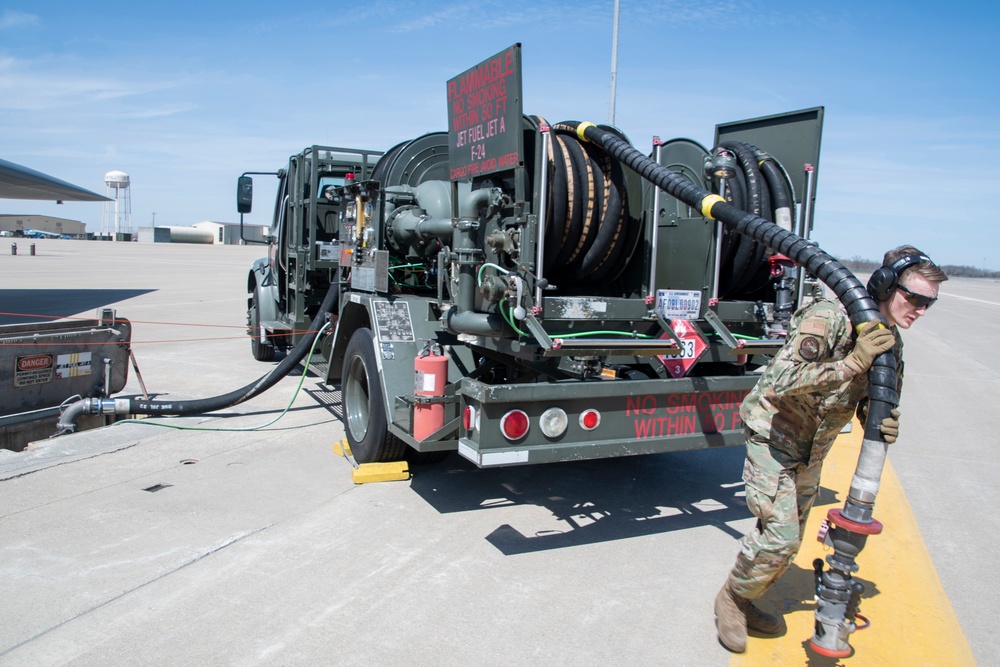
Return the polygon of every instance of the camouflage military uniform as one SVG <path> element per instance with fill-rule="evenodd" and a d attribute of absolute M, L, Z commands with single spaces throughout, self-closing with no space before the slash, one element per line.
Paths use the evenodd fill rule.
<path fill-rule="evenodd" d="M 755 601 L 785 572 L 801 545 L 805 521 L 818 493 L 822 463 L 837 436 L 857 410 L 862 417 L 866 408 L 867 373 L 855 374 L 842 360 L 852 351 L 855 338 L 849 318 L 838 303 L 822 299 L 797 311 L 790 322 L 788 341 L 768 366 L 754 389 L 744 400 L 740 408 L 747 438 L 747 456 L 743 473 L 748 507 L 758 519 L 756 526 L 742 538 L 737 562 L 729 576 L 729 584 L 736 594 Z M 902 379 L 901 341 L 896 331 L 895 351 Z"/>

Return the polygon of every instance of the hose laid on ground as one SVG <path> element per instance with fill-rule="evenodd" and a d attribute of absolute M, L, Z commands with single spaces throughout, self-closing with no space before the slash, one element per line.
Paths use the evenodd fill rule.
<path fill-rule="evenodd" d="M 75 432 L 77 419 L 84 415 L 117 414 L 171 415 L 176 416 L 202 414 L 216 411 L 242 403 L 266 391 L 291 372 L 308 353 L 323 322 L 338 295 L 339 286 L 335 281 L 330 287 L 306 334 L 278 365 L 255 381 L 240 388 L 218 396 L 200 399 L 161 401 L 152 401 L 139 398 L 96 398 L 82 399 L 71 404 L 63 411 L 57 424 L 56 436 Z"/>
<path fill-rule="evenodd" d="M 842 512 L 831 511 L 834 554 L 826 559 L 832 568 L 819 576 L 819 597 L 814 634 L 810 644 L 819 654 L 832 657 L 844 657 L 852 652 L 847 638 L 855 628 L 853 621 L 860 593 L 850 574 L 858 568 L 855 561 L 869 535 L 878 533 L 882 526 L 871 517 L 888 448 L 880 432 L 880 424 L 898 404 L 896 369 L 897 361 L 891 350 L 878 356 L 868 372 L 868 410 L 861 453 Z M 672 196 L 701 211 L 704 216 L 718 220 L 728 227 L 790 258 L 826 284 L 846 308 L 852 324 L 857 330 L 872 319 L 886 324 L 874 300 L 849 269 L 807 240 L 755 214 L 744 212 L 643 155 L 618 137 L 591 123 L 575 123 L 575 129 L 580 138 L 598 145 L 643 177 Z"/>

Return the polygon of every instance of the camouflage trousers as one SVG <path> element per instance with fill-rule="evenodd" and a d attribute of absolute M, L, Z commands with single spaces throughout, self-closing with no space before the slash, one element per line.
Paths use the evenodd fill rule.
<path fill-rule="evenodd" d="M 786 571 L 800 548 L 806 520 L 818 494 L 820 474 L 825 451 L 814 461 L 808 463 L 794 462 L 772 447 L 764 437 L 747 430 L 747 457 L 742 478 L 746 484 L 746 501 L 749 509 L 757 518 L 756 524 L 740 541 L 740 551 L 728 579 L 731 589 L 737 594 L 747 599 L 756 600 Z"/>

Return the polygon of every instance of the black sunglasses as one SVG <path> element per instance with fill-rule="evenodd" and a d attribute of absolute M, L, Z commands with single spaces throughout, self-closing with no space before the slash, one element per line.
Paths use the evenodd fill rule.
<path fill-rule="evenodd" d="M 898 289 L 905 293 L 905 297 L 906 301 L 918 309 L 923 308 L 929 308 L 939 299 L 936 297 L 930 297 L 913 291 L 902 285 L 897 285 Z"/>

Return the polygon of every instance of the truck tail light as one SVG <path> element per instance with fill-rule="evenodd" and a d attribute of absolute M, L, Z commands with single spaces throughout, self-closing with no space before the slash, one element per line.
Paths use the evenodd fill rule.
<path fill-rule="evenodd" d="M 593 409 L 587 409 L 580 415 L 579 422 L 581 427 L 585 430 L 589 431 L 595 429 L 600 424 L 601 416 L 597 410 Z"/>
<path fill-rule="evenodd" d="M 500 428 L 502 433 L 506 439 L 513 442 L 519 440 L 525 436 L 529 428 L 529 422 L 527 414 L 523 410 L 517 409 L 508 411 L 501 419 Z"/>
<path fill-rule="evenodd" d="M 547 409 L 543 412 L 539 420 L 540 430 L 549 438 L 556 438 L 564 434 L 568 426 L 568 419 L 565 411 L 557 407 Z"/>
<path fill-rule="evenodd" d="M 464 407 L 462 421 L 464 430 L 470 432 L 478 427 L 477 419 L 478 415 L 475 407 L 470 405 Z"/>

